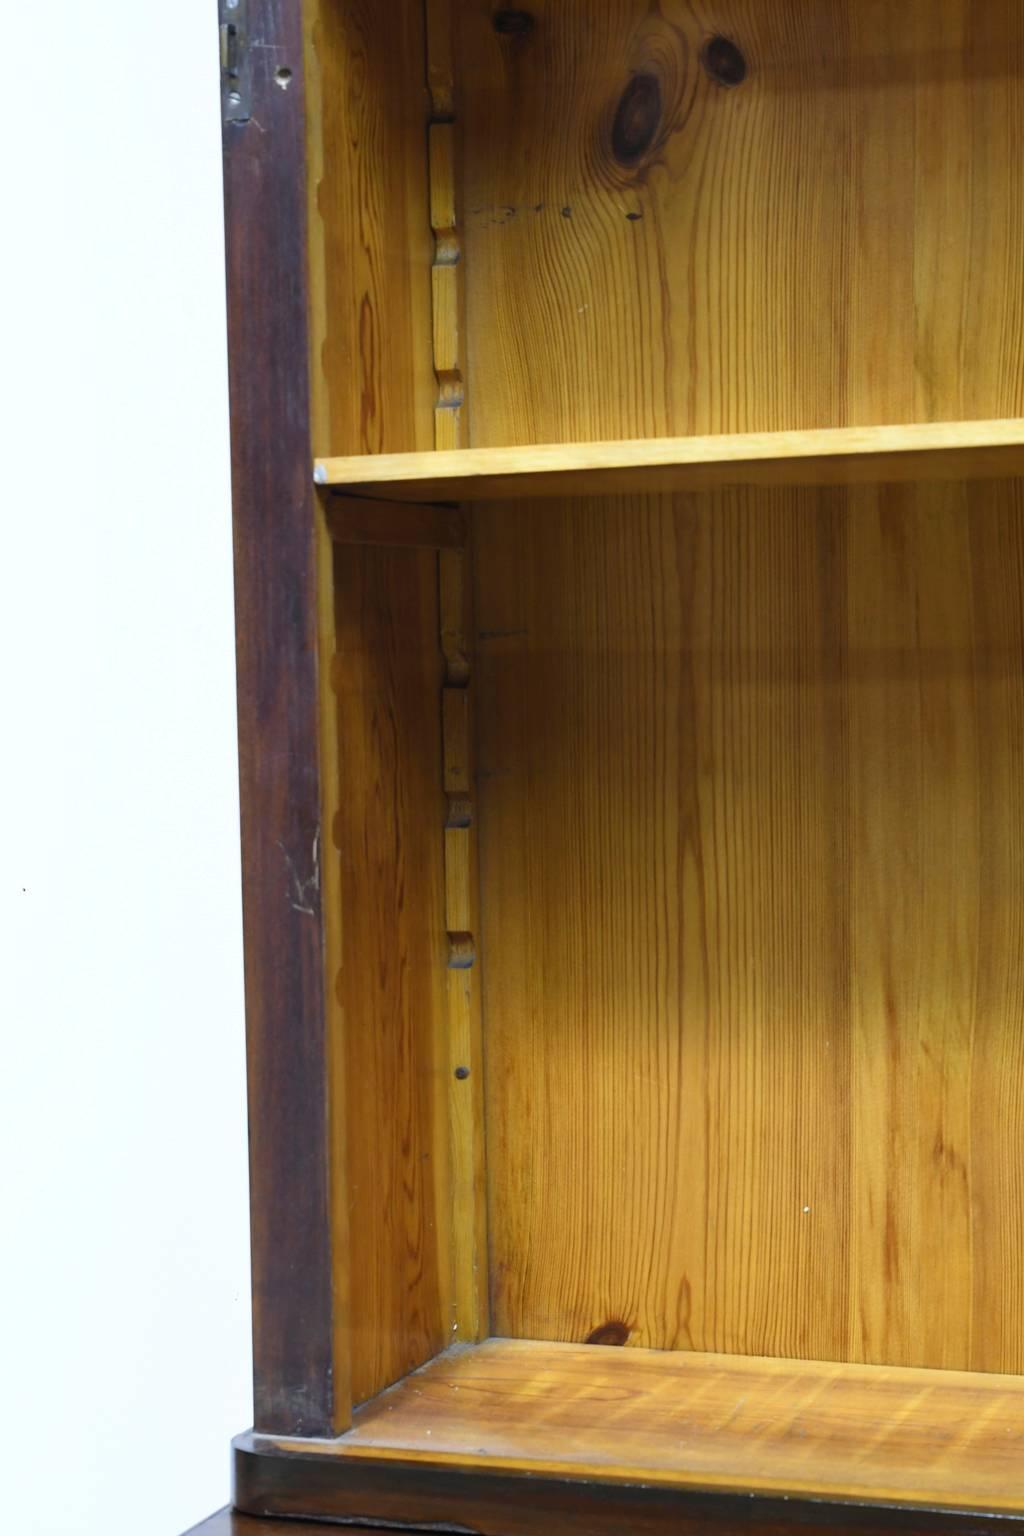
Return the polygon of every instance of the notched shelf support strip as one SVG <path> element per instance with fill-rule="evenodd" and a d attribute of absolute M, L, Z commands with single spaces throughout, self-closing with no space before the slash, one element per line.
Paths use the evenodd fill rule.
<path fill-rule="evenodd" d="M 451 0 L 426 0 L 427 73 L 431 112 L 428 131 L 430 216 L 435 245 L 432 269 L 432 313 L 434 368 L 438 390 L 435 408 L 435 450 L 464 448 L 468 440 L 465 403 L 463 340 L 465 334 L 462 271 L 462 240 L 457 207 L 455 96 L 453 61 Z"/>
<path fill-rule="evenodd" d="M 467 643 L 467 557 L 463 550 L 445 549 L 439 555 L 441 642 L 445 670 L 441 702 L 443 751 L 445 924 L 448 944 L 447 979 L 449 1141 L 452 1201 L 453 1341 L 477 1342 L 489 1333 L 488 1306 L 483 1114 L 481 989 L 476 937 L 478 926 L 478 885 L 473 786 L 471 668 Z"/>
<path fill-rule="evenodd" d="M 448 1111 L 451 1202 L 452 1342 L 477 1342 L 489 1334 L 483 1116 L 481 992 L 477 946 L 478 878 L 474 820 L 471 709 L 471 670 L 468 644 L 469 564 L 463 524 L 461 538 L 439 546 L 440 645 L 445 662 L 441 702 L 443 755 L 445 920 L 447 937 Z M 456 111 L 451 0 L 426 0 L 427 83 L 430 99 L 428 176 L 430 216 L 435 245 L 432 278 L 433 361 L 437 384 L 434 418 L 435 450 L 461 449 L 469 442 L 463 368 L 464 308 L 461 235 L 457 210 Z"/>

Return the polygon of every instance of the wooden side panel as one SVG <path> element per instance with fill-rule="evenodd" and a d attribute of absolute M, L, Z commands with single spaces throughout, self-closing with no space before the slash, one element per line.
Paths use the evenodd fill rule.
<path fill-rule="evenodd" d="M 1019 765 L 1024 758 L 1024 619 L 1020 582 L 1024 521 L 1019 485 L 737 492 L 698 498 L 480 508 L 476 514 L 482 894 L 493 1327 L 498 1335 L 1009 1371 L 1024 1371 L 1024 1073 L 1024 984 L 1018 915 L 1024 904 Z"/>
<path fill-rule="evenodd" d="M 478 0 L 458 8 L 472 444 L 476 446 L 1020 415 L 1024 407 L 1024 186 L 1016 165 L 1024 112 L 1024 11 L 1010 0 L 979 6 L 965 0 L 737 0 L 625 0 L 596 7 L 591 0 L 542 0 L 515 14 Z"/>
<path fill-rule="evenodd" d="M 308 354 L 307 229 L 303 41 L 298 6 L 249 0 L 249 33 L 262 41 L 252 52 L 252 117 L 224 128 L 224 147 L 232 445 L 252 1226 L 254 1412 L 257 1429 L 330 1436 L 348 1423 L 346 1382 L 334 1369 L 334 1268 L 337 1247 L 332 1229 L 326 1080 L 329 1056 L 324 989 L 325 915 L 320 894 L 321 792 L 318 747 L 318 638 L 315 504 L 309 470 L 311 438 Z M 276 83 L 278 69 L 292 72 L 287 92 Z"/>
<path fill-rule="evenodd" d="M 336 1227 L 349 1229 L 334 1271 L 339 1325 L 338 1368 L 349 1368 L 354 1402 L 371 1396 L 446 1346 L 451 1327 L 445 1011 L 444 815 L 440 731 L 441 664 L 436 543 L 462 539 L 461 518 L 443 512 L 397 528 L 387 508 L 347 507 L 321 522 L 321 630 L 333 688 L 322 702 L 330 865 L 327 871 Z M 436 387 L 432 363 L 431 258 L 424 7 L 421 0 L 402 0 L 389 7 L 386 26 L 373 0 L 326 1 L 308 6 L 308 47 L 318 106 L 311 136 L 314 315 L 313 381 L 315 445 L 361 454 L 432 448 Z M 386 541 L 411 547 L 372 548 L 378 521 L 389 523 Z"/>
<path fill-rule="evenodd" d="M 432 448 L 434 388 L 429 270 L 432 260 L 426 130 L 429 115 L 425 77 L 423 0 L 398 0 L 389 6 L 385 26 L 375 0 L 321 0 L 312 10 L 312 45 L 319 68 L 322 153 L 316 196 L 320 215 L 324 326 L 318 365 L 330 408 L 320 421 L 331 446 L 316 451 L 371 453 Z"/>
<path fill-rule="evenodd" d="M 341 862 L 341 967 L 337 980 L 347 1093 L 346 1138 L 352 1391 L 355 1403 L 366 1399 L 448 1345 L 450 1325 L 447 1184 L 446 962 L 440 695 L 442 686 L 436 553 L 338 547 L 335 558 L 337 654 L 333 670 L 338 716 L 339 804 L 332 845 Z"/>

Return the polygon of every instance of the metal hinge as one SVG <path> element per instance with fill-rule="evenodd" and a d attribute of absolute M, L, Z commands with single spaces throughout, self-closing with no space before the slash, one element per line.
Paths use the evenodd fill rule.
<path fill-rule="evenodd" d="M 219 0 L 221 83 L 223 117 L 226 122 L 246 122 L 251 117 L 252 73 L 247 23 L 248 0 Z"/>

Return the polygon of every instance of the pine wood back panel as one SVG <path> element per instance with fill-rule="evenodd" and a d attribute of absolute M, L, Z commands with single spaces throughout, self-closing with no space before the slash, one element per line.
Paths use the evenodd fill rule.
<path fill-rule="evenodd" d="M 1024 1372 L 1024 497 L 1018 482 L 989 485 L 732 492 L 706 497 L 500 506 L 476 509 L 482 932 L 493 1321 L 496 1334 L 582 1342 L 592 1335 L 653 1347 Z"/>
<path fill-rule="evenodd" d="M 536 0 L 516 26 L 496 21 L 491 0 L 474 0 L 457 10 L 469 342 L 467 379 L 474 446 L 1017 416 L 1024 410 L 1024 187 L 1018 149 L 1024 128 L 1024 11 L 1011 0 L 907 0 L 665 0 L 654 8 L 644 0 Z M 715 36 L 727 39 L 724 58 L 705 51 Z"/>

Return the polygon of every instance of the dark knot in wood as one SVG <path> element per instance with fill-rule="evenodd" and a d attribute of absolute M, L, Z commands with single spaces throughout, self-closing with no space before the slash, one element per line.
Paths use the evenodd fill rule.
<path fill-rule="evenodd" d="M 624 1346 L 629 1338 L 630 1331 L 629 1326 L 618 1320 L 610 1320 L 594 1328 L 584 1341 L 590 1345 L 613 1346 Z"/>
<path fill-rule="evenodd" d="M 616 109 L 611 134 L 612 149 L 616 160 L 623 166 L 633 166 L 639 163 L 651 148 L 657 136 L 662 116 L 662 94 L 658 78 L 649 72 L 633 75 L 623 92 Z"/>
<path fill-rule="evenodd" d="M 535 24 L 535 17 L 529 12 L 522 9 L 501 9 L 494 14 L 493 21 L 494 30 L 501 35 L 510 36 L 524 36 L 532 30 Z"/>
<path fill-rule="evenodd" d="M 703 47 L 701 56 L 703 67 L 710 78 L 720 85 L 726 87 L 736 87 L 745 80 L 747 73 L 746 59 L 737 44 L 720 34 L 709 39 Z"/>

